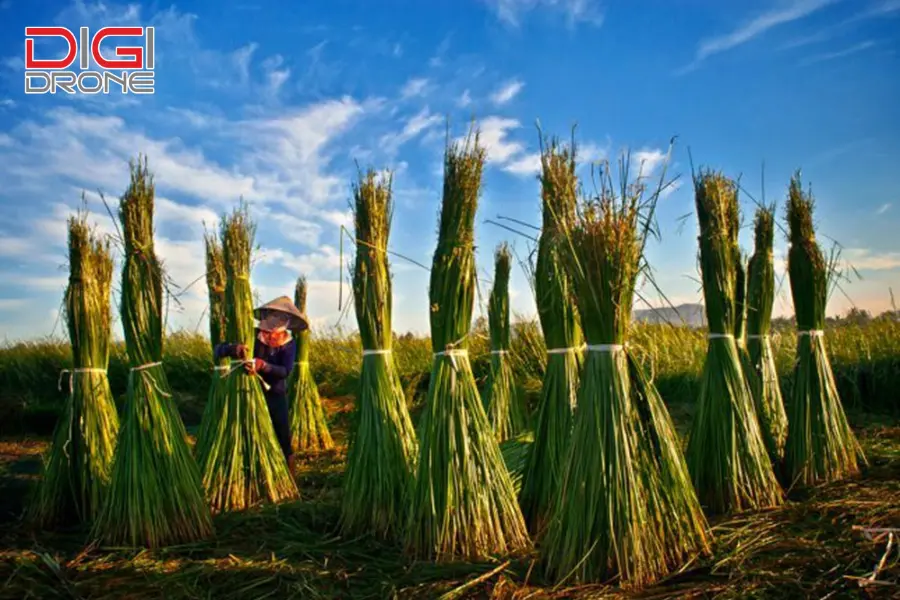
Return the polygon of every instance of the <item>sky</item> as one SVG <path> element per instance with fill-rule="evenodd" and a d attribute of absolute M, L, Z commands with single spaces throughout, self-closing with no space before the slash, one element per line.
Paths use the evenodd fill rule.
<path fill-rule="evenodd" d="M 777 202 L 780 223 L 789 176 L 798 168 L 814 192 L 819 239 L 828 246 L 835 240 L 858 273 L 830 298 L 829 315 L 855 306 L 877 313 L 891 308 L 891 291 L 900 292 L 900 172 L 896 167 L 900 151 L 900 0 L 633 0 L 382 0 L 294 3 L 257 0 L 132 3 L 0 0 L 0 339 L 7 342 L 65 333 L 58 316 L 67 279 L 66 220 L 85 199 L 92 220 L 103 233 L 116 231 L 100 196 L 114 203 L 126 188 L 129 158 L 145 152 L 156 181 L 156 248 L 180 292 L 167 314 L 167 328 L 206 332 L 202 232 L 244 199 L 258 225 L 252 283 L 260 301 L 291 292 L 298 274 L 310 280 L 308 313 L 315 331 L 356 328 L 352 312 L 341 319 L 338 281 L 347 279 L 350 258 L 346 236 L 342 262 L 340 226 L 352 226 L 349 202 L 358 167 L 392 171 L 395 206 L 390 249 L 429 266 L 435 246 L 445 141 L 463 136 L 474 118 L 488 156 L 475 228 L 480 295 L 489 295 L 494 247 L 509 240 L 520 260 L 527 260 L 532 241 L 485 221 L 503 216 L 539 225 L 539 122 L 543 133 L 568 139 L 575 125 L 581 174 L 589 192 L 591 166 L 626 152 L 649 173 L 659 174 L 672 138 L 677 135 L 667 173 L 679 179 L 658 205 L 659 235 L 646 249 L 656 285 L 673 305 L 700 301 L 690 161 L 742 178 L 743 248 L 752 252 L 752 219 L 756 201 Z M 24 27 L 53 25 L 98 28 L 115 24 L 156 27 L 155 93 L 151 95 L 25 95 L 24 90 Z M 394 256 L 394 330 L 428 332 L 428 271 Z M 534 316 L 534 300 L 523 268 L 513 270 L 511 306 L 517 315 Z M 62 40 L 39 40 L 39 58 L 64 54 Z M 789 286 L 781 281 L 775 314 L 791 313 Z M 787 243 L 779 231 L 775 251 L 781 279 Z M 652 305 L 664 303 L 658 290 L 645 284 L 640 296 Z"/>

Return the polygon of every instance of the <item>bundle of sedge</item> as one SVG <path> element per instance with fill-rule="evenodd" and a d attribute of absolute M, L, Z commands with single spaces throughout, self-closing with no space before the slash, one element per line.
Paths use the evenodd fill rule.
<path fill-rule="evenodd" d="M 841 479 L 859 472 L 859 464 L 866 460 L 843 411 L 825 345 L 824 327 L 829 285 L 836 274 L 835 260 L 827 262 L 816 240 L 812 218 L 814 202 L 811 193 L 803 193 L 798 172 L 791 180 L 787 205 L 787 219 L 789 230 L 788 270 L 798 329 L 797 358 L 794 369 L 793 382 L 788 410 L 788 432 L 785 444 L 784 462 L 786 481 L 808 485 Z"/>
<path fill-rule="evenodd" d="M 354 185 L 356 244 L 356 255 L 353 276 L 355 307 L 363 350 L 359 387 L 343 485 L 342 526 L 345 531 L 386 536 L 402 529 L 409 502 L 408 492 L 412 482 L 412 471 L 416 455 L 415 432 L 407 409 L 405 397 L 391 351 L 392 339 L 392 286 L 387 251 L 393 207 L 390 180 L 380 179 L 370 170 Z"/>
<path fill-rule="evenodd" d="M 579 582 L 603 582 L 615 578 L 627 586 L 638 587 L 649 584 L 708 548 L 707 526 L 690 483 L 674 427 L 662 401 L 625 346 L 638 276 L 644 268 L 643 251 L 659 191 L 646 201 L 642 176 L 629 183 L 627 155 L 620 164 L 621 189 L 616 193 L 608 169 L 603 169 L 599 198 L 585 201 L 570 232 L 567 259 L 587 344 L 587 356 L 579 387 L 573 430 L 555 506 L 542 547 L 549 574 L 560 581 L 570 577 Z"/>
<path fill-rule="evenodd" d="M 746 372 L 763 438 L 772 463 L 779 464 L 782 459 L 788 424 L 770 339 L 771 318 L 775 294 L 775 278 L 773 252 L 774 218 L 772 209 L 761 207 L 757 211 L 755 219 L 755 248 L 748 264 L 747 307 L 747 353 L 750 367 Z"/>
<path fill-rule="evenodd" d="M 214 512 L 243 510 L 264 501 L 274 503 L 299 497 L 298 490 L 275 434 L 259 375 L 247 371 L 242 361 L 235 361 L 224 376 L 220 415 L 212 442 L 201 463 L 204 490 Z M 221 232 L 226 278 L 225 300 L 226 338 L 250 348 L 254 347 L 255 332 L 250 275 L 251 252 L 255 230 L 244 205 L 222 219 Z"/>
<path fill-rule="evenodd" d="M 226 323 L 225 310 L 225 293 L 226 277 L 224 259 L 221 243 L 214 233 L 207 232 L 204 236 L 206 256 L 206 279 L 209 302 L 208 310 L 210 338 L 213 351 L 220 344 L 225 342 Z M 203 464 L 216 436 L 217 426 L 221 419 L 224 390 L 224 376 L 230 368 L 230 360 L 224 356 L 213 366 L 210 387 L 195 445 L 195 454 L 199 464 Z"/>
<path fill-rule="evenodd" d="M 512 366 L 509 358 L 510 338 L 509 305 L 509 281 L 511 269 L 511 255 L 507 244 L 501 244 L 497 249 L 495 255 L 495 272 L 493 286 L 489 299 L 488 316 L 491 347 L 491 365 L 486 386 L 484 402 L 492 428 L 499 443 L 517 435 L 526 428 L 526 418 L 516 388 Z"/>
<path fill-rule="evenodd" d="M 86 212 L 68 220 L 69 282 L 65 294 L 65 315 L 73 357 L 73 366 L 61 375 L 68 376 L 69 392 L 55 430 L 35 497 L 29 504 L 29 518 L 39 526 L 50 527 L 62 522 L 90 522 L 97 516 L 107 492 L 119 422 L 107 375 L 111 334 L 111 318 L 110 295 L 113 265 L 108 242 L 102 241 L 88 226 Z"/>
<path fill-rule="evenodd" d="M 93 529 L 92 537 L 108 545 L 157 547 L 195 541 L 213 535 L 212 519 L 202 491 L 200 473 L 187 442 L 187 435 L 171 393 L 162 363 L 163 349 L 163 269 L 155 254 L 153 236 L 153 215 L 155 188 L 145 160 L 131 164 L 131 181 L 119 205 L 125 257 L 121 286 L 121 319 L 130 366 L 126 396 L 107 499 Z"/>
<path fill-rule="evenodd" d="M 575 408 L 583 338 L 576 305 L 573 299 L 572 282 L 563 260 L 566 242 L 566 231 L 574 224 L 579 184 L 576 172 L 576 149 L 574 141 L 567 147 L 563 147 L 555 139 L 542 148 L 541 192 L 543 221 L 538 247 L 534 278 L 537 309 L 547 349 L 547 361 L 536 413 L 533 442 L 527 447 L 520 496 L 520 503 L 530 531 L 536 535 L 542 530 L 558 490 L 572 427 L 572 413 Z"/>
<path fill-rule="evenodd" d="M 476 558 L 525 549 L 530 546 L 524 521 L 516 499 L 512 481 L 503 461 L 478 393 L 467 350 L 467 337 L 471 324 L 475 292 L 474 221 L 486 154 L 476 135 L 467 137 L 465 145 L 453 144 L 446 149 L 442 207 L 430 282 L 431 328 L 434 355 L 426 405 L 419 426 L 419 454 L 406 534 L 408 549 L 415 554 L 439 559 Z"/>
<path fill-rule="evenodd" d="M 297 360 L 290 375 L 288 386 L 289 392 L 290 424 L 292 435 L 292 445 L 295 450 L 306 453 L 313 453 L 331 449 L 334 445 L 328 426 L 326 416 L 309 362 L 310 330 L 308 328 L 294 332 L 297 349 Z M 306 314 L 307 294 L 307 283 L 305 277 L 301 276 L 296 280 L 294 299 L 294 303 L 301 313 Z"/>
<path fill-rule="evenodd" d="M 768 507 L 781 503 L 782 495 L 764 444 L 735 339 L 738 250 L 737 245 L 739 213 L 736 183 L 718 172 L 702 171 L 694 177 L 696 207 L 699 224 L 700 264 L 709 334 L 707 354 L 702 374 L 697 413 L 692 424 L 686 456 L 695 488 L 702 504 L 714 513 Z"/>

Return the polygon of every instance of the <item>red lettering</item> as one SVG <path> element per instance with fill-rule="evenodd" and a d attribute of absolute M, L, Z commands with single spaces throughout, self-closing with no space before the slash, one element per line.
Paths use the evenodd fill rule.
<path fill-rule="evenodd" d="M 64 27 L 25 27 L 26 38 L 25 43 L 25 69 L 67 69 L 74 61 L 77 54 L 77 41 L 75 35 L 68 29 Z M 61 59 L 50 59 L 40 60 L 34 58 L 34 42 L 33 37 L 59 37 L 65 39 L 68 45 L 68 51 L 65 57 Z"/>
<path fill-rule="evenodd" d="M 107 69 L 141 69 L 143 65 L 144 47 L 116 47 L 115 54 L 119 57 L 130 57 L 130 60 L 110 60 L 103 57 L 100 52 L 100 44 L 106 37 L 125 36 L 142 36 L 144 32 L 144 27 L 104 27 L 94 35 L 91 47 L 91 53 L 94 60 L 100 67 Z"/>

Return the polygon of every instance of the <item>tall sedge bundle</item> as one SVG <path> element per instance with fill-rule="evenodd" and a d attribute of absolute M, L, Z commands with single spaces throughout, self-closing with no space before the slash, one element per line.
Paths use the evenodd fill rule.
<path fill-rule="evenodd" d="M 111 313 L 110 296 L 113 264 L 108 243 L 100 240 L 88 227 L 86 213 L 69 219 L 68 228 L 70 278 L 65 294 L 65 314 L 73 357 L 73 367 L 62 374 L 68 376 L 69 393 L 55 430 L 52 443 L 35 497 L 29 505 L 30 516 L 37 525 L 48 527 L 63 522 L 84 522 L 93 520 L 99 511 L 107 491 L 119 423 L 106 372 L 109 358 Z"/>
<path fill-rule="evenodd" d="M 264 501 L 275 503 L 298 497 L 298 491 L 274 431 L 258 374 L 247 373 L 242 362 L 236 361 L 224 376 L 219 424 L 215 427 L 214 439 L 200 464 L 203 476 L 203 485 L 209 502 L 214 512 L 242 510 Z M 250 260 L 255 228 L 243 205 L 221 221 L 221 233 L 226 276 L 225 309 L 227 339 L 245 345 L 249 350 L 254 347 L 255 332 L 250 277 Z"/>
<path fill-rule="evenodd" d="M 700 395 L 689 439 L 686 456 L 692 479 L 702 504 L 714 512 L 751 509 L 776 505 L 781 502 L 781 493 L 765 448 L 747 382 L 744 376 L 734 333 L 736 317 L 738 209 L 737 188 L 733 181 L 718 173 L 702 171 L 694 177 L 695 199 L 699 224 L 700 263 L 709 333 L 708 348 L 701 379 Z"/>
<path fill-rule="evenodd" d="M 208 290 L 210 339 L 213 351 L 217 345 L 225 342 L 226 321 L 225 310 L 225 294 L 226 278 L 224 258 L 221 244 L 215 234 L 206 233 L 204 237 L 206 258 L 206 281 Z M 224 394 L 224 376 L 229 369 L 230 360 L 226 357 L 219 360 L 213 368 L 209 392 L 195 446 L 195 453 L 199 464 L 204 464 L 207 456 L 216 438 L 217 427 L 220 421 Z"/>
<path fill-rule="evenodd" d="M 534 283 L 538 313 L 548 351 L 547 360 L 534 427 L 534 443 L 529 445 L 522 481 L 520 503 L 530 531 L 537 533 L 541 530 L 559 487 L 572 425 L 572 412 L 576 403 L 580 355 L 579 351 L 583 338 L 571 287 L 572 283 L 563 261 L 567 230 L 574 223 L 578 190 L 574 143 L 568 148 L 562 147 L 554 140 L 542 150 L 541 194 L 543 222 L 538 247 Z"/>
<path fill-rule="evenodd" d="M 213 531 L 210 513 L 203 496 L 199 471 L 188 446 L 185 429 L 172 397 L 162 364 L 163 344 L 163 271 L 154 251 L 153 230 L 154 186 L 145 161 L 132 163 L 130 185 L 120 201 L 119 213 L 122 224 L 125 259 L 121 287 L 121 319 L 130 367 L 126 397 L 107 500 L 95 524 L 93 536 L 109 545 L 145 546 L 156 547 L 193 541 L 210 536 Z"/>
<path fill-rule="evenodd" d="M 343 488 L 342 525 L 345 531 L 356 533 L 371 532 L 384 537 L 403 528 L 416 453 L 415 432 L 407 409 L 405 397 L 391 352 L 392 334 L 392 287 L 387 252 L 393 208 L 390 181 L 376 179 L 375 173 L 369 170 L 354 187 L 355 212 L 354 216 L 357 244 L 353 278 L 355 307 L 363 350 L 362 364 L 353 429 L 349 445 Z"/>
<path fill-rule="evenodd" d="M 798 329 L 797 356 L 789 406 L 788 433 L 785 445 L 784 467 L 789 481 L 807 485 L 836 480 L 858 473 L 860 462 L 865 462 L 865 457 L 848 423 L 841 404 L 825 346 L 824 327 L 829 281 L 834 272 L 834 265 L 827 263 L 815 237 L 812 215 L 814 202 L 811 194 L 803 192 L 798 172 L 791 180 L 787 205 L 789 232 L 788 270 Z"/>
<path fill-rule="evenodd" d="M 475 289 L 474 222 L 485 156 L 476 136 L 466 140 L 465 145 L 453 144 L 446 149 L 443 195 L 438 237 L 430 279 L 431 333 L 434 356 L 426 405 L 419 426 L 419 455 L 406 535 L 408 549 L 415 554 L 439 559 L 474 558 L 528 548 L 529 540 L 510 476 L 505 466 L 478 393 L 467 351 L 467 336 L 471 323 Z"/>
<path fill-rule="evenodd" d="M 750 367 L 746 372 L 764 442 L 771 460 L 776 464 L 782 460 L 788 425 L 769 335 L 775 292 L 775 279 L 773 253 L 774 217 L 771 209 L 761 207 L 757 210 L 755 220 L 755 249 L 747 268 L 747 350 Z"/>
<path fill-rule="evenodd" d="M 502 442 L 520 433 L 525 427 L 525 416 L 517 394 L 512 367 L 508 356 L 510 347 L 509 282 L 511 267 L 511 256 L 507 244 L 501 244 L 495 254 L 495 272 L 493 286 L 489 299 L 488 315 L 491 349 L 491 365 L 486 387 L 484 401 L 493 432 L 498 442 Z"/>
<path fill-rule="evenodd" d="M 639 587 L 654 581 L 692 555 L 707 549 L 706 525 L 690 483 L 672 423 L 658 395 L 643 375 L 632 381 L 637 364 L 630 360 L 625 346 L 637 278 L 641 270 L 645 219 L 654 204 L 644 202 L 642 181 L 628 184 L 624 158 L 622 196 L 615 195 L 609 173 L 603 175 L 600 198 L 585 202 L 570 235 L 570 251 L 567 257 L 587 343 L 587 355 L 580 383 L 572 433 L 560 487 L 542 547 L 549 576 L 561 581 L 571 577 L 578 582 L 602 582 L 615 578 L 629 586 Z"/>
<path fill-rule="evenodd" d="M 328 428 L 326 417 L 309 363 L 309 340 L 310 332 L 308 328 L 294 333 L 297 347 L 297 362 L 291 373 L 288 386 L 289 394 L 292 443 L 295 450 L 302 452 L 316 452 L 332 448 L 334 444 Z M 306 314 L 307 290 L 306 279 L 302 276 L 297 279 L 295 287 L 294 304 L 302 313 Z"/>

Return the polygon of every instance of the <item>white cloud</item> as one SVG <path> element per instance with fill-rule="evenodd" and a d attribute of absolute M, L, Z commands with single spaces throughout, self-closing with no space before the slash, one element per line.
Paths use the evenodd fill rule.
<path fill-rule="evenodd" d="M 631 153 L 631 168 L 636 178 L 639 173 L 641 177 L 648 177 L 654 174 L 657 168 L 663 164 L 667 157 L 667 153 L 659 149 L 650 149 L 645 148 Z"/>
<path fill-rule="evenodd" d="M 397 152 L 402 145 L 413 139 L 417 136 L 441 124 L 444 119 L 439 115 L 430 113 L 429 108 L 426 106 L 418 113 L 409 118 L 403 128 L 400 132 L 386 134 L 381 137 L 381 144 L 383 148 L 387 153 L 392 155 Z"/>
<path fill-rule="evenodd" d="M 838 0 L 787 0 L 747 21 L 735 29 L 728 33 L 701 40 L 696 50 L 693 62 L 677 71 L 676 74 L 682 74 L 695 70 L 705 59 L 747 43 L 764 34 L 771 29 L 806 17 L 836 2 Z"/>
<path fill-rule="evenodd" d="M 845 248 L 842 253 L 842 258 L 853 267 L 858 270 L 869 270 L 873 271 L 886 270 L 891 270 L 900 268 L 900 252 L 878 252 L 870 249 L 858 248 Z"/>
<path fill-rule="evenodd" d="M 595 0 L 482 0 L 497 17 L 504 23 L 513 27 L 518 27 L 524 15 L 540 8 L 558 11 L 564 15 L 570 29 L 579 23 L 583 23 L 599 27 L 603 22 L 603 15 L 597 6 Z"/>
<path fill-rule="evenodd" d="M 22 308 L 28 305 L 29 300 L 23 299 L 18 299 L 4 298 L 0 300 L 0 312 L 15 310 Z"/>
<path fill-rule="evenodd" d="M 880 206 L 876 211 L 876 215 L 881 215 L 885 213 L 892 208 L 892 203 L 885 203 Z"/>
<path fill-rule="evenodd" d="M 486 150 L 488 162 L 505 163 L 523 150 L 522 144 L 507 139 L 508 132 L 520 128 L 519 120 L 491 116 L 477 123 L 480 131 L 480 143 Z"/>
<path fill-rule="evenodd" d="M 800 62 L 800 66 L 807 66 L 821 62 L 832 60 L 855 54 L 876 46 L 876 41 L 868 40 L 842 50 L 814 55 L 807 58 Z"/>
<path fill-rule="evenodd" d="M 472 100 L 469 89 L 466 89 L 457 101 L 457 106 L 464 108 L 468 106 L 472 103 Z"/>
<path fill-rule="evenodd" d="M 504 165 L 503 170 L 518 175 L 531 175 L 539 173 L 541 169 L 541 157 L 540 153 L 530 153 L 522 156 Z"/>
<path fill-rule="evenodd" d="M 426 78 L 412 78 L 405 83 L 401 91 L 401 96 L 403 99 L 407 99 L 424 96 L 426 94 L 429 84 L 429 80 Z"/>
<path fill-rule="evenodd" d="M 491 101 L 497 105 L 502 105 L 511 101 L 524 87 L 524 83 L 517 79 L 513 79 L 505 83 L 491 95 Z"/>

